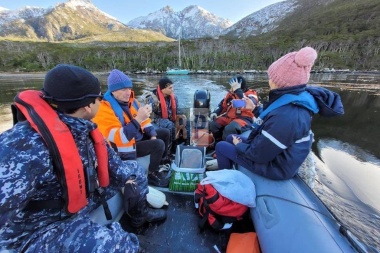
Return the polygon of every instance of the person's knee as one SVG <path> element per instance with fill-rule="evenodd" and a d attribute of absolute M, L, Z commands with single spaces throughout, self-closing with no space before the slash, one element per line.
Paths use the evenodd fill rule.
<path fill-rule="evenodd" d="M 155 149 L 160 150 L 164 150 L 165 148 L 165 142 L 161 139 L 156 139 L 154 145 L 155 145 Z"/>
<path fill-rule="evenodd" d="M 235 135 L 231 134 L 229 135 L 228 135 L 225 141 L 230 142 L 228 143 L 233 143 L 233 136 Z"/>
<path fill-rule="evenodd" d="M 158 139 L 149 140 L 149 143 L 146 144 L 149 146 L 145 147 L 150 150 L 149 154 L 151 155 L 150 159 L 152 159 L 152 154 L 154 154 L 162 152 L 165 150 L 165 142 L 161 139 L 160 139 L 156 138 Z"/>
<path fill-rule="evenodd" d="M 156 129 L 158 136 L 156 137 L 164 141 L 165 142 L 167 142 L 169 139 L 171 135 L 171 133 L 170 129 L 166 128 L 161 128 L 157 130 Z"/>
<path fill-rule="evenodd" d="M 209 128 L 211 132 L 217 132 L 219 131 L 221 127 L 216 121 L 212 121 L 211 123 L 210 121 Z"/>
<path fill-rule="evenodd" d="M 215 151 L 219 153 L 224 153 L 226 148 L 227 148 L 229 143 L 225 141 L 221 141 L 217 143 L 215 147 Z"/>
<path fill-rule="evenodd" d="M 215 151 L 219 151 L 222 144 L 222 142 L 218 142 L 215 146 Z"/>
<path fill-rule="evenodd" d="M 224 141 L 226 139 L 228 135 L 233 134 L 240 134 L 241 132 L 241 126 L 236 122 L 231 122 L 231 123 L 227 125 L 224 129 L 223 133 L 223 137 Z"/>

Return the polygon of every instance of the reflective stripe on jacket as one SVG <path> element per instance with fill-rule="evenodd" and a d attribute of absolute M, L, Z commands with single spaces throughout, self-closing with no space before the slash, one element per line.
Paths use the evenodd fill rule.
<path fill-rule="evenodd" d="M 141 123 L 141 125 L 138 124 L 137 121 L 131 122 L 132 121 L 124 111 L 123 114 L 125 124 L 123 126 L 122 124 L 116 115 L 109 101 L 103 100 L 100 104 L 98 112 L 93 120 L 97 124 L 99 129 L 104 136 L 114 149 L 116 149 L 120 156 L 124 159 L 132 159 L 136 158 L 136 135 L 127 135 L 123 128 L 130 123 L 132 123 L 135 127 L 136 134 L 141 130 L 144 131 L 144 128 L 152 127 L 151 121 L 149 118 Z M 129 108 L 132 116 L 134 117 L 137 113 L 138 108 L 135 108 L 135 106 L 130 106 Z M 140 105 L 137 101 L 137 105 L 140 106 Z"/>

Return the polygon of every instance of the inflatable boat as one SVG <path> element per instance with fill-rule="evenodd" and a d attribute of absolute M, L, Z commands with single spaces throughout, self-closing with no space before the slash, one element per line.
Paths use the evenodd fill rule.
<path fill-rule="evenodd" d="M 251 172 L 243 167 L 238 167 L 239 170 L 250 177 L 255 185 L 256 193 L 256 207 L 250 209 L 250 213 L 259 241 L 262 252 L 333 252 L 366 252 L 360 243 L 332 214 L 303 180 L 298 176 L 288 180 L 276 181 L 267 179 Z"/>
<path fill-rule="evenodd" d="M 256 197 L 256 207 L 249 208 L 248 217 L 243 226 L 227 231 L 214 231 L 210 229 L 199 230 L 198 225 L 199 215 L 194 207 L 193 192 L 185 192 L 171 191 L 166 188 L 156 188 L 166 195 L 168 216 L 167 220 L 160 224 L 151 224 L 137 231 L 130 231 L 137 233 L 142 244 L 149 252 L 225 252 L 231 232 L 238 231 L 254 231 L 257 236 L 261 252 L 266 253 L 282 253 L 286 252 L 297 253 L 330 253 L 367 252 L 366 249 L 328 209 L 305 182 L 298 175 L 289 180 L 275 181 L 257 175 L 240 166 L 236 168 L 250 178 L 255 185 Z M 109 200 L 109 206 L 113 215 L 114 219 L 110 221 L 106 220 L 103 209 L 101 207 L 93 212 L 91 216 L 94 221 L 103 224 L 119 221 L 123 217 L 122 198 L 120 194 Z M 205 107 L 209 106 L 209 95 L 203 91 L 199 92 L 194 97 L 195 108 L 201 105 Z M 138 161 L 147 169 L 149 159 L 145 156 Z M 208 160 L 213 158 L 206 155 Z"/>
<path fill-rule="evenodd" d="M 331 253 L 366 252 L 365 248 L 332 214 L 302 179 L 298 176 L 288 180 L 278 181 L 270 180 L 252 173 L 243 167 L 237 169 L 247 175 L 254 182 L 256 191 L 256 207 L 250 208 L 249 214 L 260 245 L 261 253 L 281 253 L 285 252 L 300 253 L 316 253 L 327 252 Z M 215 247 L 221 252 L 225 252 L 230 231 L 214 231 L 207 229 L 200 231 L 198 227 L 199 214 L 195 210 L 193 203 L 193 196 L 191 192 L 172 192 L 165 188 L 156 188 L 166 195 L 169 206 L 164 208 L 168 208 L 168 218 L 165 222 L 148 226 L 137 232 L 148 252 L 218 252 Z M 92 219 L 96 222 L 103 224 L 119 221 L 123 214 L 122 198 L 120 193 L 108 201 L 114 218 L 111 222 L 105 219 L 103 208 L 99 208 L 92 213 Z"/>

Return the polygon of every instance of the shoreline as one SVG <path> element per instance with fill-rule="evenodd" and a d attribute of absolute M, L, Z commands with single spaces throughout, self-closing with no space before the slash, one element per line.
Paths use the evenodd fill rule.
<path fill-rule="evenodd" d="M 15 76 L 28 78 L 29 77 L 35 77 L 33 78 L 39 77 L 44 78 L 46 73 L 44 72 L 32 72 L 28 73 L 18 72 L 0 72 L 0 78 L 9 77 L 15 77 Z"/>
<path fill-rule="evenodd" d="M 332 81 L 329 83 L 325 83 L 325 87 L 332 87 L 339 88 L 347 90 L 364 90 L 376 92 L 377 95 L 380 95 L 380 72 L 373 72 L 356 71 L 352 72 L 346 72 L 324 73 L 311 73 L 311 80 L 313 75 L 322 75 L 326 74 L 337 75 L 362 75 L 366 80 L 366 76 L 376 76 L 376 78 L 371 80 L 366 81 L 361 83 L 356 83 L 348 82 L 344 80 L 338 81 Z M 43 80 L 47 72 L 0 72 L 0 79 L 3 80 L 32 79 Z M 149 76 L 153 77 L 158 75 L 151 73 L 140 74 L 132 73 L 128 73 L 129 77 L 135 82 L 137 83 Z M 226 76 L 230 76 L 230 74 L 223 73 L 213 74 L 204 73 L 200 74 L 198 73 L 197 73 L 187 75 L 189 76 L 219 76 L 221 77 Z M 108 76 L 109 72 L 90 72 L 99 78 L 103 78 Z M 259 76 L 264 75 L 261 73 L 247 73 L 238 75 L 243 75 L 247 78 L 255 76 Z M 319 85 L 321 81 L 315 80 L 310 84 Z"/>
<path fill-rule="evenodd" d="M 217 75 L 221 76 L 240 75 L 255 75 L 266 74 L 266 72 L 247 72 L 233 71 L 228 72 L 213 73 L 203 72 L 192 72 L 188 75 L 213 75 L 213 76 Z M 0 78 L 16 76 L 25 77 L 44 77 L 48 71 L 43 72 L 0 72 Z M 359 74 L 368 75 L 380 75 L 380 71 L 341 71 L 337 70 L 335 71 L 327 72 L 319 71 L 317 72 L 312 70 L 311 74 L 354 74 L 361 75 Z M 167 75 L 164 73 L 152 73 L 130 72 L 126 71 L 125 73 L 128 75 L 142 76 L 151 75 L 153 76 L 158 75 Z M 110 73 L 107 71 L 90 71 L 92 74 L 101 76 L 103 75 L 107 75 Z"/>
<path fill-rule="evenodd" d="M 0 78 L 16 77 L 31 78 L 44 78 L 47 72 L 47 71 L 45 72 L 0 72 Z M 108 75 L 108 72 L 90 72 L 93 73 L 95 75 Z"/>

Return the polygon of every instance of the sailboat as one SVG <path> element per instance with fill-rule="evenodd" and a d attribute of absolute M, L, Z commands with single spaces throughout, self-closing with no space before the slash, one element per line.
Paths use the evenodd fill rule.
<path fill-rule="evenodd" d="M 168 75 L 185 75 L 189 74 L 190 71 L 186 69 L 182 69 L 181 66 L 181 36 L 179 36 L 178 43 L 178 57 L 179 57 L 178 61 L 179 67 L 177 68 L 169 68 L 168 66 L 166 73 Z"/>

